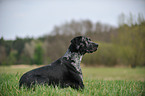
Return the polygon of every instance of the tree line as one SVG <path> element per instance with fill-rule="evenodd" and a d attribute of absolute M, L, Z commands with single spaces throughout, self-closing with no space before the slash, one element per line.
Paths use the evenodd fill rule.
<path fill-rule="evenodd" d="M 14 40 L 4 40 L 2 37 L 0 40 L 0 65 L 24 64 L 47 64 L 57 59 L 62 56 L 63 56 L 70 44 L 71 39 L 77 36 L 81 35 L 86 36 L 91 38 L 93 42 L 99 43 L 99 47 L 98 51 L 92 54 L 86 54 L 83 59 L 82 63 L 87 66 L 102 65 L 107 66 L 111 66 L 122 65 L 134 67 L 139 66 L 145 66 L 145 49 L 144 51 L 145 45 L 145 21 L 142 15 L 140 13 L 137 18 L 133 18 L 132 14 L 128 17 L 123 14 L 121 14 L 118 19 L 119 25 L 118 27 L 115 27 L 108 24 L 103 24 L 99 22 L 93 23 L 89 20 L 82 20 L 78 21 L 72 20 L 71 22 L 67 22 L 59 26 L 54 26 L 53 30 L 52 30 L 50 35 L 46 35 L 38 38 L 30 38 L 28 37 L 24 38 L 20 38 L 18 37 Z"/>

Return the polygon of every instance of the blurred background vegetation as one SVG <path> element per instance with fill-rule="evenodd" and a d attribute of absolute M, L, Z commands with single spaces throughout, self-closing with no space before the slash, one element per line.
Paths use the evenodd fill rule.
<path fill-rule="evenodd" d="M 67 22 L 61 25 L 57 26 L 56 25 L 51 33 L 51 35 L 47 35 L 40 37 L 36 39 L 27 37 L 28 38 L 20 38 L 18 37 L 14 40 L 4 40 L 2 36 L 2 38 L 0 38 L 0 65 L 7 65 L 28 64 L 38 64 L 36 65 L 44 64 L 48 64 L 62 56 L 63 56 L 70 44 L 70 40 L 76 36 L 77 36 L 81 35 L 89 37 L 95 42 L 99 44 L 99 48 L 98 51 L 92 54 L 86 54 L 83 59 L 82 62 L 85 66 L 129 66 L 133 68 L 137 66 L 145 66 L 145 19 L 144 19 L 142 14 L 139 14 L 137 18 L 133 17 L 131 13 L 129 17 L 125 16 L 127 15 L 121 14 L 118 19 L 118 22 L 119 26 L 117 27 L 112 26 L 108 24 L 103 24 L 100 22 L 93 23 L 89 20 L 82 20 L 78 21 L 72 20 L 71 22 Z"/>

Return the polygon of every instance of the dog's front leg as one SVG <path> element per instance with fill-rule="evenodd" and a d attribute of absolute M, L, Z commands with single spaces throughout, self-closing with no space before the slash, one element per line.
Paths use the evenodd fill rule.
<path fill-rule="evenodd" d="M 71 78 L 72 78 L 70 86 L 73 88 L 78 90 L 81 89 L 81 90 L 85 88 L 84 87 L 83 81 L 80 75 L 80 73 L 77 73 L 73 71 L 71 71 Z M 82 75 L 82 74 L 81 73 L 81 75 Z"/>
<path fill-rule="evenodd" d="M 71 88 L 79 90 L 83 90 L 84 89 L 84 85 L 83 84 L 79 84 L 74 82 L 70 85 Z"/>

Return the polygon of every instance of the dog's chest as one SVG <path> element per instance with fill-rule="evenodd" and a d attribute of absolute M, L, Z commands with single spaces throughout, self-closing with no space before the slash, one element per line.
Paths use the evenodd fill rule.
<path fill-rule="evenodd" d="M 72 59 L 75 61 L 74 65 L 79 72 L 81 72 L 81 68 L 80 65 L 82 58 L 82 56 L 80 55 L 74 55 Z"/>
<path fill-rule="evenodd" d="M 80 64 L 82 59 L 82 56 L 84 56 L 74 52 L 73 53 L 68 50 L 65 54 L 64 57 L 68 57 L 72 59 L 73 61 L 74 59 L 74 64 L 73 62 L 71 63 L 77 70 L 78 71 L 81 73 L 82 73 Z"/>

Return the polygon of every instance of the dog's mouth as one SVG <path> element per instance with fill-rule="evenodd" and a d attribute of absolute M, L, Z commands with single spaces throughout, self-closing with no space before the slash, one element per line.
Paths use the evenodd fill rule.
<path fill-rule="evenodd" d="M 95 47 L 90 50 L 86 50 L 88 54 L 89 53 L 92 53 L 96 51 L 97 51 L 98 47 Z"/>

